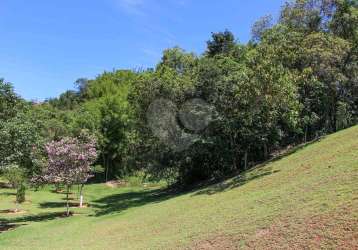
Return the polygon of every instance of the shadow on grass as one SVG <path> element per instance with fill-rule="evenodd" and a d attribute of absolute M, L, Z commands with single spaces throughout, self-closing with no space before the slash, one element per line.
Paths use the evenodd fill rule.
<path fill-rule="evenodd" d="M 42 208 L 61 208 L 66 207 L 66 203 L 67 204 L 64 200 L 64 202 L 44 202 L 39 204 L 39 207 Z M 69 202 L 69 206 L 72 207 L 76 207 L 80 204 L 77 202 Z"/>
<path fill-rule="evenodd" d="M 290 149 L 284 151 L 273 157 L 273 158 L 266 161 L 258 164 L 252 168 L 246 171 L 236 174 L 236 176 L 226 181 L 222 180 L 220 182 L 218 181 L 209 185 L 202 186 L 199 191 L 197 191 L 192 195 L 204 195 L 202 194 L 211 195 L 220 192 L 235 188 L 243 185 L 251 181 L 279 172 L 281 170 L 272 170 L 266 167 L 267 165 L 282 159 L 301 150 L 310 145 L 320 140 L 320 138 L 297 146 Z"/>
<path fill-rule="evenodd" d="M 34 222 L 38 222 L 49 221 L 54 219 L 63 218 L 67 218 L 64 212 L 55 212 L 51 213 L 44 213 L 33 215 L 29 215 L 12 218 L 0 218 L 0 233 L 3 232 L 14 229 L 18 227 L 23 225 L 27 225 L 27 223 Z"/>
<path fill-rule="evenodd" d="M 13 230 L 20 226 L 25 225 L 27 224 L 1 224 L 1 221 L 0 223 L 0 234 L 7 231 Z"/>
<path fill-rule="evenodd" d="M 299 151 L 319 141 L 325 137 L 319 137 L 311 141 L 297 145 L 289 149 L 284 150 L 284 151 L 279 153 L 276 155 L 275 155 L 270 159 L 258 165 L 257 167 L 261 166 L 262 164 L 266 165 L 269 163 L 274 162 L 286 157 Z"/>
<path fill-rule="evenodd" d="M 101 198 L 91 203 L 91 206 L 97 209 L 95 216 L 100 216 L 113 213 L 118 213 L 130 208 L 142 206 L 148 204 L 157 203 L 174 197 L 179 195 L 167 189 L 155 189 L 157 190 L 138 191 L 116 194 Z"/>
<path fill-rule="evenodd" d="M 279 172 L 279 170 L 273 170 L 275 171 L 268 170 L 266 171 L 257 171 L 257 173 L 251 174 L 250 175 L 250 171 L 247 171 L 227 181 L 222 182 L 214 184 L 208 187 L 194 193 L 193 196 L 207 194 L 205 195 L 210 195 L 214 194 L 238 187 L 256 179 L 259 179 L 265 176 L 266 176 Z"/>
<path fill-rule="evenodd" d="M 8 188 L 12 188 L 10 184 L 5 182 L 0 181 L 0 188 L 5 188 L 3 189 Z"/>
<path fill-rule="evenodd" d="M 0 192 L 0 196 L 13 196 L 11 195 L 15 196 L 16 194 L 16 192 Z"/>

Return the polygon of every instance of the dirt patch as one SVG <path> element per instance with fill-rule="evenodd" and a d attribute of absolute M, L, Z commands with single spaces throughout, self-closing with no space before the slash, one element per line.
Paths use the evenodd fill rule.
<path fill-rule="evenodd" d="M 109 181 L 104 184 L 107 186 L 113 188 L 124 186 L 127 184 L 125 181 L 121 180 L 112 180 L 114 181 Z"/>
<path fill-rule="evenodd" d="M 236 236 L 224 235 L 220 235 L 222 236 L 216 236 L 212 237 L 209 239 L 201 240 L 194 242 L 194 244 L 187 249 L 196 250 L 208 250 L 229 249 L 240 249 L 239 245 L 240 241 L 240 238 Z"/>
<path fill-rule="evenodd" d="M 214 235 L 206 239 L 193 242 L 187 249 L 209 250 L 214 249 L 341 249 L 354 250 L 358 249 L 358 204 L 349 204 L 336 209 L 336 210 L 320 214 L 300 218 L 294 215 L 278 218 L 269 227 L 259 229 L 251 235 L 246 234 L 238 235 Z"/>
<path fill-rule="evenodd" d="M 270 234 L 270 230 L 268 229 L 261 229 L 256 232 L 256 237 L 262 237 L 267 235 Z"/>
<path fill-rule="evenodd" d="M 333 213 L 327 213 L 300 219 L 292 218 L 283 218 L 275 222 L 267 229 L 258 231 L 255 236 L 251 237 L 244 242 L 246 242 L 245 246 L 249 249 L 358 249 L 358 218 L 353 215 L 358 213 L 358 209 L 351 207 L 346 207 Z"/>
<path fill-rule="evenodd" d="M 20 210 L 16 211 L 13 209 L 7 209 L 3 210 L 0 210 L 1 215 L 2 214 L 11 215 L 24 214 L 28 212 L 24 210 Z"/>

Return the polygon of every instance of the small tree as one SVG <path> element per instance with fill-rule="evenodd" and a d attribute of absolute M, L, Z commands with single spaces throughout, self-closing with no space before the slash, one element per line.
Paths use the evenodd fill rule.
<path fill-rule="evenodd" d="M 42 152 L 38 152 L 37 150 L 43 143 L 43 139 L 39 131 L 39 125 L 28 110 L 25 109 L 15 115 L 15 116 L 5 120 L 0 119 L 0 170 L 4 169 L 7 174 L 9 182 L 13 182 L 16 178 L 16 185 L 20 185 L 19 182 L 21 178 L 21 190 L 17 186 L 13 185 L 21 194 L 17 192 L 17 196 L 25 196 L 25 187 L 24 183 L 28 181 L 33 176 L 41 172 L 41 163 Z"/>
<path fill-rule="evenodd" d="M 81 137 L 80 139 L 76 138 L 71 138 L 67 137 L 59 141 L 52 141 L 46 145 L 46 149 L 48 156 L 48 166 L 41 177 L 36 179 L 42 182 L 58 184 L 63 184 L 66 188 L 66 215 L 69 216 L 69 195 L 70 187 L 75 184 L 79 184 L 83 185 L 91 176 L 91 164 L 96 160 L 97 154 L 95 146 L 95 140 L 90 137 L 85 138 Z M 81 190 L 81 204 L 83 199 L 82 192 Z"/>
<path fill-rule="evenodd" d="M 16 213 L 19 209 L 19 204 L 20 204 L 25 201 L 25 192 L 26 188 L 25 187 L 26 175 L 24 170 L 15 165 L 12 165 L 5 169 L 4 175 L 5 177 L 9 182 L 12 187 L 16 189 L 16 205 L 15 211 Z"/>

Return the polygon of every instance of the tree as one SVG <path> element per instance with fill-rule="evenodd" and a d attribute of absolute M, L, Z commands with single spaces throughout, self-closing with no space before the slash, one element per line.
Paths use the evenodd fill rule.
<path fill-rule="evenodd" d="M 252 27 L 251 31 L 252 39 L 255 42 L 259 42 L 261 39 L 265 31 L 272 27 L 272 16 L 270 15 L 268 15 L 261 18 L 257 21 L 256 21 Z"/>
<path fill-rule="evenodd" d="M 94 80 L 90 81 L 86 92 L 88 100 L 76 114 L 75 124 L 77 128 L 85 128 L 90 130 L 92 134 L 96 134 L 98 141 L 98 146 L 100 149 L 100 154 L 99 158 L 105 170 L 105 180 L 111 179 L 129 174 L 132 170 L 126 161 L 132 156 L 128 153 L 130 145 L 130 138 L 132 134 L 133 128 L 132 108 L 128 101 L 128 94 L 137 77 L 136 73 L 126 70 L 119 70 L 111 72 L 105 72 Z"/>
<path fill-rule="evenodd" d="M 4 177 L 8 180 L 12 187 L 16 189 L 16 205 L 15 212 L 18 212 L 19 208 L 19 204 L 20 204 L 25 201 L 25 190 L 26 172 L 22 169 L 15 165 L 11 165 L 6 168 L 4 172 L 5 172 Z"/>
<path fill-rule="evenodd" d="M 53 141 L 47 144 L 46 145 L 46 151 L 48 155 L 48 165 L 41 176 L 34 179 L 33 181 L 49 183 L 59 183 L 66 186 L 66 214 L 68 217 L 70 213 L 69 208 L 69 194 L 71 186 L 75 184 L 84 184 L 91 176 L 91 164 L 96 160 L 97 154 L 95 146 L 95 141 L 92 137 L 74 138 L 67 137 L 59 141 Z M 83 196 L 81 191 L 81 207 L 82 205 Z"/>
<path fill-rule="evenodd" d="M 75 81 L 75 86 L 78 90 L 79 95 L 81 98 L 85 98 L 86 97 L 86 93 L 88 86 L 88 79 L 84 78 L 80 78 Z"/>
<path fill-rule="evenodd" d="M 280 23 L 285 25 L 294 30 L 306 33 L 324 31 L 328 29 L 333 13 L 336 8 L 336 4 L 337 0 L 296 0 L 294 1 L 286 2 L 282 9 L 280 13 Z"/>
<path fill-rule="evenodd" d="M 223 32 L 212 33 L 212 39 L 208 41 L 207 42 L 207 49 L 206 54 L 211 57 L 220 54 L 229 54 L 235 46 L 235 38 L 232 32 L 226 30 Z"/>
<path fill-rule="evenodd" d="M 21 104 L 21 100 L 20 97 L 15 94 L 12 84 L 10 83 L 5 82 L 4 79 L 0 79 L 0 120 L 3 121 L 15 116 L 15 115 L 19 108 L 19 104 Z"/>
<path fill-rule="evenodd" d="M 53 106 L 61 110 L 72 110 L 76 108 L 79 104 L 81 101 L 81 99 L 79 93 L 73 90 L 67 90 L 67 91 L 63 93 L 58 97 L 60 98 L 54 98 L 47 101 Z"/>
<path fill-rule="evenodd" d="M 332 20 L 330 24 L 330 28 L 333 33 L 345 39 L 353 40 L 353 41 L 357 42 L 358 40 L 358 1 L 354 0 L 336 0 L 336 10 L 333 15 Z"/>
<path fill-rule="evenodd" d="M 21 187 L 21 189 L 17 188 L 17 196 L 21 193 L 25 194 L 25 187 L 24 183 L 33 176 L 41 171 L 41 154 L 39 154 L 38 149 L 42 147 L 43 139 L 39 132 L 38 122 L 31 117 L 29 113 L 25 111 L 21 111 L 16 114 L 16 116 L 5 121 L 0 120 L 0 169 L 3 168 L 11 174 L 10 176 L 21 176 L 21 186 L 19 181 L 17 187 Z M 13 171 L 12 168 L 16 168 Z"/>
<path fill-rule="evenodd" d="M 175 47 L 170 49 L 166 49 L 163 53 L 163 55 L 160 63 L 159 63 L 157 68 L 161 68 L 165 66 L 170 68 L 174 70 L 179 74 L 183 74 L 187 72 L 188 71 L 192 70 L 197 62 L 197 60 L 196 56 L 192 53 L 187 53 L 182 49 L 178 47 Z"/>

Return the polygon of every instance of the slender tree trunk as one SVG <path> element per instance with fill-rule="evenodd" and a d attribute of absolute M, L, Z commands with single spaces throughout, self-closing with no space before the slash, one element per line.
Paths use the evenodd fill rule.
<path fill-rule="evenodd" d="M 81 184 L 80 191 L 80 208 L 84 207 L 83 206 L 83 190 L 84 184 Z"/>
<path fill-rule="evenodd" d="M 13 212 L 17 213 L 19 210 L 19 203 L 16 199 L 15 206 L 15 211 Z"/>
<path fill-rule="evenodd" d="M 235 140 L 233 135 L 230 136 L 230 140 L 232 155 L 233 168 L 236 170 L 237 168 L 237 160 L 236 155 Z"/>
<path fill-rule="evenodd" d="M 66 200 L 66 216 L 68 217 L 70 213 L 69 208 L 69 185 L 67 185 Z"/>
<path fill-rule="evenodd" d="M 109 181 L 108 180 L 108 176 L 109 168 L 108 164 L 109 166 L 108 161 L 108 159 L 106 159 L 104 160 L 105 164 L 105 182 Z"/>
<path fill-rule="evenodd" d="M 337 106 L 336 99 L 333 105 L 333 115 L 332 113 L 333 117 L 333 122 L 332 120 L 333 125 L 332 123 L 333 128 L 333 132 L 337 132 Z"/>
<path fill-rule="evenodd" d="M 307 126 L 305 126 L 304 139 L 304 143 L 308 142 L 307 141 L 307 135 L 308 131 L 306 130 L 308 130 Z"/>
<path fill-rule="evenodd" d="M 245 150 L 244 157 L 244 170 L 247 170 L 247 162 L 248 154 L 248 150 Z"/>
<path fill-rule="evenodd" d="M 264 143 L 263 147 L 264 145 L 264 160 L 267 160 L 268 158 L 268 148 L 266 143 Z"/>

